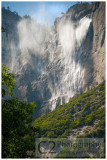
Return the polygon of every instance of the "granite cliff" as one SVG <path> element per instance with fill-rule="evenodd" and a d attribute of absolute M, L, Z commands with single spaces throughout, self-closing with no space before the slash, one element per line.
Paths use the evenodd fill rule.
<path fill-rule="evenodd" d="M 5 9 L 2 9 L 2 24 L 6 29 L 6 33 L 3 33 L 2 38 L 2 60 L 10 69 L 15 75 L 16 85 L 14 93 L 18 98 L 29 102 L 33 101 L 37 104 L 38 108 L 35 114 L 45 112 L 47 108 L 53 110 L 58 106 L 67 102 L 73 97 L 86 91 L 101 83 L 105 78 L 105 2 L 96 2 L 92 4 L 85 3 L 77 4 L 69 8 L 68 10 L 62 17 L 55 20 L 54 26 L 43 26 L 37 23 L 29 17 L 23 18 L 18 15 L 17 14 Z"/>

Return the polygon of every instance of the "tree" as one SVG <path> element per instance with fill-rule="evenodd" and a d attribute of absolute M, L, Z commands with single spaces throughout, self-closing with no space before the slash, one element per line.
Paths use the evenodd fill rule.
<path fill-rule="evenodd" d="M 32 104 L 28 104 L 15 98 L 10 99 L 12 100 L 7 100 L 3 101 L 2 106 L 2 130 L 3 142 L 2 140 L 3 146 L 3 158 L 22 158 L 27 157 L 27 156 L 26 152 L 29 150 L 34 150 L 34 138 L 36 129 L 34 129 L 32 125 L 33 119 L 32 115 L 35 107 L 36 106 L 31 103 Z"/>
<path fill-rule="evenodd" d="M 26 19 L 30 19 L 32 18 L 28 15 L 27 15 L 22 16 Z"/>
<path fill-rule="evenodd" d="M 2 25 L 2 32 L 6 32 L 6 30 Z"/>
<path fill-rule="evenodd" d="M 32 123 L 33 121 L 33 113 L 36 106 L 33 102 L 27 104 L 26 102 L 20 101 L 17 98 L 13 97 L 9 98 L 11 99 L 6 99 L 5 96 L 6 92 L 9 92 L 10 96 L 12 95 L 12 92 L 15 85 L 14 76 L 12 73 L 10 73 L 7 67 L 3 65 L 2 68 L 2 93 L 3 97 L 2 104 L 2 157 L 5 158 L 26 158 L 27 156 L 27 151 L 32 150 L 30 151 L 34 151 L 35 147 L 35 135 L 38 131 L 39 133 L 39 129 L 33 127 Z"/>
<path fill-rule="evenodd" d="M 13 88 L 14 88 L 15 84 L 14 75 L 8 71 L 10 70 L 5 66 L 4 65 L 3 63 L 2 68 L 2 96 L 4 97 L 6 93 L 7 90 L 9 96 L 11 97 Z"/>
<path fill-rule="evenodd" d="M 48 108 L 46 108 L 46 113 L 45 111 L 46 116 L 52 111 Z"/>
<path fill-rule="evenodd" d="M 10 8 L 11 7 L 7 6 L 7 9 L 10 10 Z"/>

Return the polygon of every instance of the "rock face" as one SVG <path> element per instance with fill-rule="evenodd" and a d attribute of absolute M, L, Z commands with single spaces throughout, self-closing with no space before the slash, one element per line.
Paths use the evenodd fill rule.
<path fill-rule="evenodd" d="M 102 3 L 98 5 L 98 9 L 97 7 L 96 10 L 95 9 L 92 17 L 93 23 L 93 39 L 92 56 L 94 68 L 93 66 L 94 69 L 93 76 L 93 83 L 95 86 L 95 83 L 101 83 L 104 78 L 105 80 L 105 7 L 104 3 Z"/>
<path fill-rule="evenodd" d="M 17 24 L 21 18 L 16 12 L 12 12 L 9 10 L 4 9 L 6 8 L 2 8 L 2 26 L 5 27 L 6 31 L 5 33 L 2 33 L 2 59 L 3 63 L 6 63 L 4 64 L 9 65 L 11 59 L 10 55 L 11 51 L 11 44 L 12 40 L 16 45 L 18 42 L 18 36 L 17 31 L 16 27 L 17 29 Z"/>
<path fill-rule="evenodd" d="M 2 52 L 3 62 L 10 67 L 10 68 L 15 75 L 16 80 L 15 95 L 16 96 L 21 99 L 29 102 L 33 101 L 37 104 L 38 108 L 36 111 L 36 117 L 40 113 L 44 113 L 48 107 L 51 110 L 55 109 L 58 105 L 68 102 L 70 98 L 85 91 L 102 82 L 105 78 L 105 3 L 103 2 L 101 3 L 97 2 L 89 5 L 88 3 L 77 4 L 68 9 L 67 13 L 60 18 L 56 19 L 53 27 L 46 27 L 35 24 L 29 19 L 30 24 L 36 25 L 37 30 L 33 34 L 30 30 L 32 36 L 29 38 L 28 44 L 23 43 L 23 37 L 28 37 L 24 36 L 20 37 L 19 35 L 19 31 L 22 32 L 20 35 L 24 35 L 23 34 L 23 25 L 21 30 L 21 24 L 26 24 L 28 20 L 24 20 L 19 16 L 4 9 L 2 12 L 2 24 L 7 30 L 7 32 L 3 34 Z M 35 38 L 37 33 L 39 33 L 40 28 L 42 33 L 42 41 L 39 35 L 39 40 Z M 25 45 L 24 49 L 20 48 L 21 44 Z M 13 42 L 14 40 L 14 45 L 11 46 L 9 42 Z M 14 18 L 7 14 L 14 14 Z M 11 30 L 10 22 L 13 26 L 13 29 Z M 9 22 L 8 16 L 11 17 Z M 38 47 L 34 47 L 36 43 Z M 31 37 L 31 40 L 32 43 L 29 42 Z M 27 27 L 26 29 L 27 33 L 28 33 Z M 15 51 L 15 54 L 12 52 Z"/>

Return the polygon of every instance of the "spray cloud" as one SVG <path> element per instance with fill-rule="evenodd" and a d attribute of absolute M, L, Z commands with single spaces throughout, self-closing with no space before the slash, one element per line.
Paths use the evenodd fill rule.
<path fill-rule="evenodd" d="M 62 19 L 57 28 L 57 31 L 59 36 L 59 40 L 61 44 L 62 50 L 61 54 L 60 55 L 62 66 L 64 66 L 63 72 L 60 76 L 60 80 L 56 85 L 55 83 L 56 89 L 57 90 L 53 91 L 52 100 L 51 98 L 52 104 L 51 102 L 52 108 L 52 110 L 54 110 L 56 106 L 57 101 L 57 97 L 60 97 L 60 104 L 62 104 L 63 97 L 65 98 L 65 102 L 68 102 L 70 98 L 74 96 L 77 92 L 80 92 L 84 85 L 84 80 L 83 82 L 84 77 L 84 73 L 85 69 L 83 68 L 82 67 L 80 61 L 80 57 L 82 53 L 82 43 L 86 36 L 88 31 L 89 25 L 90 27 L 91 20 L 90 18 L 84 17 L 76 24 L 72 22 L 69 20 Z M 75 56 L 78 55 L 78 57 L 76 57 L 77 61 L 75 61 Z"/>
<path fill-rule="evenodd" d="M 65 103 L 78 92 L 80 92 L 81 88 L 83 88 L 84 70 L 85 69 L 81 67 L 80 61 L 80 57 L 82 53 L 82 43 L 86 36 L 91 22 L 90 18 L 85 17 L 75 24 L 73 21 L 62 19 L 59 23 L 57 29 L 57 34 L 59 38 L 59 42 L 61 45 L 61 51 L 58 53 L 57 58 L 59 58 L 61 62 L 61 66 L 63 66 L 63 71 L 62 73 L 57 76 L 59 76 L 58 81 L 54 81 L 54 87 L 51 86 L 49 81 L 49 86 L 52 96 L 50 100 L 50 109 L 53 110 L 56 108 L 57 104 L 57 100 L 60 96 L 60 104 L 62 104 L 63 96 L 65 99 Z M 55 55 L 54 54 L 54 47 L 55 36 L 50 26 L 42 25 L 41 25 L 37 23 L 32 19 L 27 18 L 23 18 L 18 24 L 17 26 L 19 42 L 17 46 L 12 42 L 11 45 L 12 62 L 10 67 L 13 72 L 17 74 L 18 71 L 23 72 L 23 67 L 24 69 L 27 64 L 30 64 L 34 71 L 35 70 L 37 69 L 40 74 L 44 73 L 44 67 L 42 63 L 43 57 L 48 57 L 49 62 L 50 64 L 53 60 Z M 75 56 L 78 55 L 78 58 L 76 62 L 75 60 Z M 32 54 L 34 58 L 32 63 Z M 13 51 L 15 51 L 14 53 L 13 55 Z"/>

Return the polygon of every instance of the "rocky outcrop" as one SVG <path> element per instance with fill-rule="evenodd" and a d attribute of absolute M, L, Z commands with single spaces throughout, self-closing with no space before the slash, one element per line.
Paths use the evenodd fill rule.
<path fill-rule="evenodd" d="M 2 60 L 4 64 L 9 65 L 7 64 L 11 63 L 11 39 L 17 46 L 18 42 L 18 37 L 17 28 L 17 24 L 21 18 L 16 12 L 11 12 L 8 8 L 8 10 L 4 8 L 2 8 L 2 25 L 6 30 L 6 32 L 2 33 Z"/>
<path fill-rule="evenodd" d="M 105 2 L 100 3 L 96 2 L 92 4 L 85 3 L 77 4 L 69 8 L 67 12 L 60 18 L 56 18 L 53 28 L 51 28 L 52 32 L 48 33 L 50 38 L 42 43 L 41 47 L 40 52 L 42 56 L 36 55 L 29 50 L 30 56 L 30 60 L 25 64 L 21 64 L 22 69 L 14 72 L 16 79 L 15 95 L 19 98 L 29 102 L 33 101 L 37 104 L 38 108 L 36 111 L 36 115 L 38 115 L 38 112 L 44 113 L 47 108 L 53 109 L 57 107 L 57 106 L 66 102 L 76 94 L 80 94 L 85 91 L 102 82 L 105 78 Z M 62 48 L 59 35 L 57 29 L 60 23 L 64 22 L 65 24 L 69 21 L 74 23 L 74 28 L 78 28 L 77 27 L 79 23 L 84 17 L 92 19 L 85 38 L 83 40 L 80 47 L 76 47 L 75 55 L 73 55 L 73 62 L 71 58 L 70 62 L 69 62 L 68 52 L 65 57 L 68 57 L 67 61 L 65 62 L 65 58 L 62 56 L 61 58 L 62 52 Z M 11 38 L 17 46 L 18 40 L 17 29 L 16 24 L 20 21 L 21 17 L 10 11 L 4 10 L 2 12 L 2 25 L 8 30 L 3 36 L 2 51 L 3 57 L 3 62 L 10 66 L 11 62 L 9 54 L 12 51 L 8 49 L 10 46 L 9 42 Z M 16 63 L 20 64 L 20 51 L 18 51 L 19 54 Z M 71 74 L 73 74 L 73 67 L 74 69 L 75 76 Z M 77 88 L 73 85 L 76 84 Z M 73 66 L 70 66 L 72 62 Z M 77 68 L 79 69 L 77 74 Z M 73 80 L 76 83 L 72 83 Z M 64 43 L 69 43 L 68 41 Z M 9 47 L 6 46 L 9 45 Z"/>
<path fill-rule="evenodd" d="M 97 82 L 98 84 L 101 83 L 105 77 L 105 4 L 104 2 L 99 4 L 99 3 L 95 5 L 96 11 L 95 9 L 92 15 L 93 27 L 93 43 L 92 50 L 91 54 L 92 52 L 93 66 L 94 69 L 93 74 L 93 84 L 95 85 Z"/>

